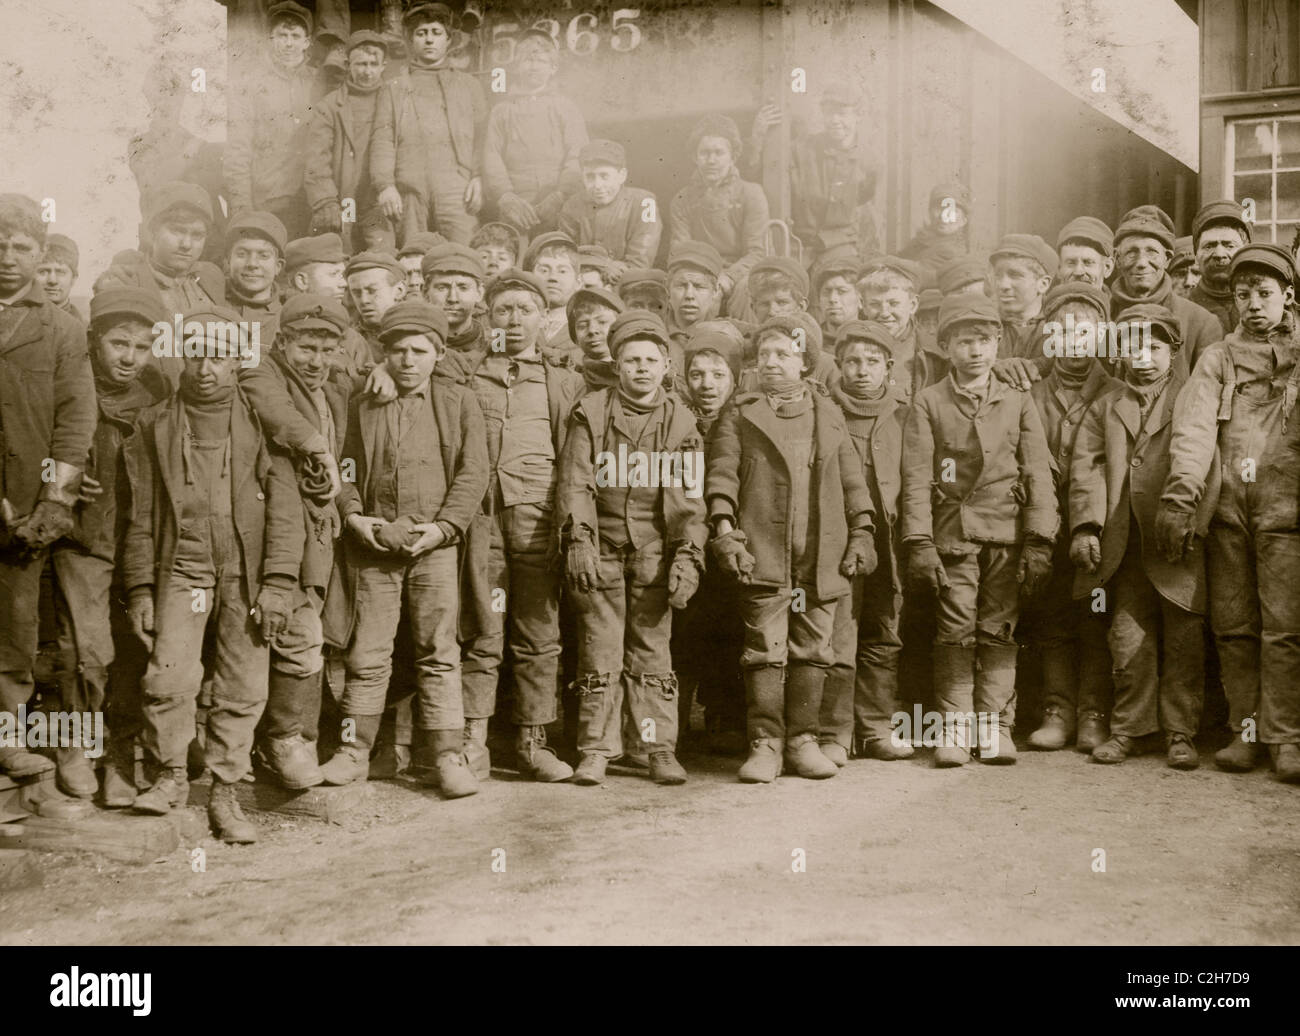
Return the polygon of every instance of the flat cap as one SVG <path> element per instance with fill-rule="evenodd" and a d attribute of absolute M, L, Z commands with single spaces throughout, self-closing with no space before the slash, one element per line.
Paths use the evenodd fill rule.
<path fill-rule="evenodd" d="M 669 273 L 678 266 L 688 266 L 707 272 L 715 278 L 720 277 L 723 267 L 723 261 L 719 252 L 714 246 L 706 242 L 686 240 L 678 243 L 669 253 L 667 267 Z"/>
<path fill-rule="evenodd" d="M 383 269 L 389 271 L 396 279 L 404 279 L 405 272 L 395 258 L 385 252 L 375 251 L 364 251 L 355 254 L 350 258 L 345 269 L 345 275 L 350 276 L 355 273 L 370 269 Z"/>
<path fill-rule="evenodd" d="M 702 327 L 698 324 L 693 327 L 683 347 L 685 370 L 681 372 L 684 376 L 689 370 L 692 358 L 699 353 L 709 351 L 719 354 L 730 370 L 734 379 L 738 379 L 744 364 L 744 356 L 745 350 L 743 337 L 730 334 L 710 321 L 708 326 Z"/>
<path fill-rule="evenodd" d="M 623 301 L 613 292 L 603 288 L 583 286 L 575 291 L 566 304 L 566 313 L 570 340 L 577 342 L 576 318 L 579 305 L 584 302 L 595 302 L 612 310 L 617 314 L 621 314 L 626 307 Z"/>
<path fill-rule="evenodd" d="M 284 250 L 284 257 L 287 271 L 292 272 L 310 263 L 340 263 L 346 260 L 340 235 L 336 233 L 331 232 L 315 236 L 300 238 L 288 242 Z"/>
<path fill-rule="evenodd" d="M 768 331 L 777 330 L 797 341 L 799 337 L 797 332 L 802 330 L 804 360 L 803 367 L 805 372 L 813 370 L 816 366 L 823 348 L 823 335 L 820 327 L 806 311 L 789 314 L 772 316 L 758 326 L 753 337 L 755 350 Z"/>
<path fill-rule="evenodd" d="M 44 256 L 48 259 L 62 263 L 70 268 L 76 274 L 79 264 L 79 250 L 75 242 L 68 236 L 56 233 L 47 234 L 45 243 Z"/>
<path fill-rule="evenodd" d="M 1167 212 L 1157 205 L 1153 204 L 1144 204 L 1135 207 L 1124 214 L 1120 223 L 1126 222 L 1132 219 L 1153 219 L 1165 226 L 1172 236 L 1175 230 L 1174 222 Z"/>
<path fill-rule="evenodd" d="M 847 323 L 840 328 L 835 338 L 835 349 L 837 358 L 842 355 L 843 351 L 848 344 L 855 341 L 866 342 L 877 345 L 892 357 L 894 351 L 897 347 L 897 340 L 885 326 L 875 321 L 854 320 Z"/>
<path fill-rule="evenodd" d="M 287 232 L 282 222 L 270 212 L 255 211 L 241 214 L 230 221 L 227 226 L 225 239 L 227 252 L 238 240 L 251 236 L 260 237 L 274 244 L 280 254 L 284 255 L 287 245 Z"/>
<path fill-rule="evenodd" d="M 539 235 L 531 241 L 524 256 L 522 265 L 526 269 L 530 269 L 535 263 L 540 253 L 544 248 L 562 246 L 576 252 L 578 247 L 572 237 L 560 231 L 553 231 Z"/>
<path fill-rule="evenodd" d="M 759 260 L 751 269 L 748 276 L 748 282 L 752 285 L 756 278 L 764 274 L 777 274 L 787 277 L 793 282 L 800 295 L 805 298 L 808 296 L 810 287 L 808 275 L 801 263 L 791 257 L 781 256 L 768 256 Z"/>
<path fill-rule="evenodd" d="M 914 293 L 919 293 L 922 287 L 923 275 L 920 264 L 897 256 L 886 255 L 872 257 L 862 264 L 859 273 L 859 281 L 864 280 L 873 273 L 886 270 L 894 272 L 903 276 L 910 282 Z"/>
<path fill-rule="evenodd" d="M 1066 242 L 1079 241 L 1095 246 L 1103 256 L 1109 256 L 1113 250 L 1114 233 L 1106 223 L 1099 219 L 1089 216 L 1080 216 L 1069 221 L 1059 232 L 1056 244 L 1058 251 Z"/>
<path fill-rule="evenodd" d="M 453 13 L 446 5 L 439 3 L 418 3 L 405 12 L 402 17 L 402 25 L 408 29 L 417 19 L 436 21 L 449 30 L 454 27 L 455 21 Z"/>
<path fill-rule="evenodd" d="M 1117 315 L 1116 320 L 1118 324 L 1139 323 L 1150 327 L 1153 337 L 1157 334 L 1177 351 L 1182 344 L 1181 328 L 1176 317 L 1171 310 L 1164 306 L 1151 303 L 1139 303 L 1126 308 Z"/>
<path fill-rule="evenodd" d="M 536 294 L 542 301 L 542 308 L 546 309 L 546 296 L 545 287 L 541 279 L 534 274 L 517 268 L 510 268 L 499 273 L 488 282 L 485 292 L 486 301 L 490 304 L 493 298 L 502 291 L 511 290 L 525 290 Z"/>
<path fill-rule="evenodd" d="M 205 220 L 210 228 L 213 223 L 213 215 L 212 202 L 208 192 L 198 185 L 182 181 L 171 181 L 159 185 L 147 194 L 143 205 L 146 223 L 152 223 L 165 214 L 179 208 L 191 210 Z"/>
<path fill-rule="evenodd" d="M 938 269 L 937 276 L 937 285 L 940 292 L 945 295 L 951 294 L 974 282 L 983 282 L 987 279 L 989 257 L 985 254 L 970 254 L 955 258 Z"/>
<path fill-rule="evenodd" d="M 460 273 L 474 278 L 480 282 L 484 281 L 485 273 L 483 264 L 478 252 L 463 244 L 447 243 L 435 246 L 425 255 L 421 262 L 421 272 L 426 279 L 437 273 Z"/>
<path fill-rule="evenodd" d="M 1284 284 L 1294 286 L 1296 274 L 1295 261 L 1289 250 L 1282 246 L 1269 243 L 1254 243 L 1245 245 L 1235 253 L 1229 265 L 1228 272 L 1229 282 L 1245 266 L 1262 267 L 1281 279 Z"/>
<path fill-rule="evenodd" d="M 441 343 L 445 343 L 448 333 L 447 319 L 441 309 L 421 299 L 410 299 L 396 303 L 387 310 L 381 320 L 378 336 L 381 342 L 387 343 L 395 337 L 412 334 L 436 334 Z"/>
<path fill-rule="evenodd" d="M 1002 237 L 997 246 L 990 254 L 989 258 L 991 263 L 996 261 L 1000 257 L 1013 257 L 1026 258 L 1037 262 L 1045 271 L 1047 276 L 1054 276 L 1058 267 L 1059 259 L 1055 250 L 1050 247 L 1044 239 L 1037 235 L 1029 234 L 1007 234 Z"/>
<path fill-rule="evenodd" d="M 968 293 L 959 293 L 946 296 L 940 304 L 937 333 L 941 341 L 947 330 L 958 324 L 968 322 L 983 322 L 1001 325 L 996 302 L 982 294 Z"/>
<path fill-rule="evenodd" d="M 393 43 L 382 34 L 366 29 L 351 32 L 346 42 L 346 52 L 349 53 L 356 48 L 363 45 L 381 48 L 387 56 Z"/>
<path fill-rule="evenodd" d="M 342 305 L 330 297 L 309 293 L 302 293 L 293 296 L 284 303 L 279 316 L 278 327 L 282 330 L 287 328 L 302 329 L 312 328 L 332 331 L 341 336 L 349 326 L 348 316 Z"/>
<path fill-rule="evenodd" d="M 855 247 L 851 244 L 843 244 L 827 249 L 812 266 L 810 285 L 813 292 L 818 292 L 823 282 L 833 276 L 844 276 L 852 282 L 857 280 L 861 262 Z"/>
<path fill-rule="evenodd" d="M 639 287 L 653 287 L 666 296 L 667 290 L 667 275 L 665 271 L 655 268 L 629 268 L 624 272 L 617 285 L 620 294 L 629 289 Z"/>
<path fill-rule="evenodd" d="M 623 311 L 615 320 L 608 331 L 608 344 L 611 354 L 616 357 L 623 345 L 632 340 L 642 338 L 652 338 L 665 347 L 670 339 L 667 329 L 659 316 L 651 311 L 643 309 L 631 309 Z"/>
<path fill-rule="evenodd" d="M 191 322 L 208 323 L 232 323 L 239 324 L 243 319 L 237 311 L 223 304 L 215 303 L 198 307 L 185 313 L 183 317 L 183 325 Z"/>
<path fill-rule="evenodd" d="M 608 250 L 604 246 L 597 244 L 583 245 L 578 248 L 580 269 L 593 268 L 606 271 L 610 269 L 613 261 Z"/>
<path fill-rule="evenodd" d="M 1055 285 L 1046 293 L 1042 305 L 1042 312 L 1046 315 L 1050 315 L 1068 302 L 1081 302 L 1097 310 L 1103 318 L 1109 315 L 1109 305 L 1107 297 L 1103 289 L 1089 282 L 1075 281 Z"/>
<path fill-rule="evenodd" d="M 929 200 L 929 206 L 942 205 L 946 199 L 950 198 L 959 206 L 969 212 L 971 201 L 969 189 L 962 183 L 954 181 L 935 184 L 930 193 Z"/>
<path fill-rule="evenodd" d="M 1226 224 L 1236 227 L 1242 234 L 1245 242 L 1250 242 L 1252 238 L 1251 228 L 1244 218 L 1241 205 L 1230 199 L 1224 199 L 1211 202 L 1203 206 L 1196 214 L 1193 220 L 1191 237 L 1194 247 L 1198 245 L 1202 231 L 1212 225 Z"/>
<path fill-rule="evenodd" d="M 401 247 L 397 249 L 396 255 L 399 259 L 413 255 L 424 256 L 434 248 L 447 243 L 447 238 L 440 233 L 432 231 L 422 231 L 409 236 Z"/>
<path fill-rule="evenodd" d="M 623 145 L 615 141 L 604 139 L 591 140 L 580 149 L 579 156 L 580 165 L 607 165 L 622 169 L 626 167 L 626 155 Z"/>
<path fill-rule="evenodd" d="M 936 288 L 926 288 L 920 294 L 918 300 L 918 312 L 937 311 L 943 297 L 942 292 Z"/>
<path fill-rule="evenodd" d="M 1185 236 L 1175 239 L 1173 250 L 1173 255 L 1169 263 L 1168 269 L 1171 274 L 1184 270 L 1195 263 L 1195 255 L 1191 236 Z"/>
<path fill-rule="evenodd" d="M 1174 234 L 1172 228 L 1153 216 L 1140 214 L 1125 219 L 1116 230 L 1114 240 L 1116 248 L 1125 237 L 1136 236 L 1147 237 L 1160 241 L 1166 249 L 1173 250 Z"/>
<path fill-rule="evenodd" d="M 135 287 L 112 287 L 97 291 L 90 300 L 90 320 L 92 325 L 111 317 L 137 317 L 150 324 L 168 321 L 168 316 L 161 298 L 157 292 Z"/>
<path fill-rule="evenodd" d="M 275 19 L 282 16 L 294 18 L 302 24 L 308 36 L 311 36 L 314 25 L 312 13 L 306 8 L 292 0 L 283 0 L 282 2 L 274 4 L 267 10 L 267 23 L 269 24 Z"/>

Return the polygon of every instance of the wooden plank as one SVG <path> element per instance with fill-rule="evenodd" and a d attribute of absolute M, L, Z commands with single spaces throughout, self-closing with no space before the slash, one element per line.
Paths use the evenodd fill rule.
<path fill-rule="evenodd" d="M 6 826 L 19 828 L 18 833 L 5 837 L 5 847 L 58 852 L 86 852 L 129 863 L 148 863 L 166 856 L 180 846 L 183 823 L 181 817 L 151 817 L 120 814 L 97 813 L 84 818 L 67 820 L 36 816 L 17 824 Z"/>

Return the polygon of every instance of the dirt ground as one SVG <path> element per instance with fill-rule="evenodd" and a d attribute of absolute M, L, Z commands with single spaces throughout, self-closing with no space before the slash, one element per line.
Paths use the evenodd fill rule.
<path fill-rule="evenodd" d="M 365 806 L 344 826 L 259 814 L 263 837 L 255 847 L 229 847 L 205 838 L 206 871 L 193 872 L 189 845 L 152 865 L 130 866 L 82 855 L 41 854 L 45 887 L 0 892 L 0 944 L 290 943 L 650 944 L 673 943 L 781 944 L 1084 943 L 1294 944 L 1300 939 L 1300 789 L 1277 784 L 1265 771 L 1240 777 L 1215 772 L 1205 747 L 1202 770 L 1172 772 L 1154 755 L 1103 768 L 1072 752 L 1022 755 L 1018 766 L 935 771 L 926 750 L 907 762 L 854 761 L 830 782 L 782 778 L 773 786 L 743 786 L 733 779 L 737 760 L 687 754 L 688 785 L 660 788 L 639 777 L 613 775 L 602 789 L 526 783 L 501 773 L 474 798 L 449 803 L 406 782 L 377 782 Z M 1094 871 L 1097 849 L 1104 850 L 1105 872 Z"/>

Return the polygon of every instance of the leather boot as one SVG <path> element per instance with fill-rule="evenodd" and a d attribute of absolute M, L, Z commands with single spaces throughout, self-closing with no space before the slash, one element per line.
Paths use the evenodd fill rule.
<path fill-rule="evenodd" d="M 654 783 L 664 785 L 677 785 L 684 784 L 687 780 L 687 773 L 678 761 L 674 753 L 666 748 L 651 748 L 649 756 L 649 766 L 650 778 Z"/>
<path fill-rule="evenodd" d="M 1018 648 L 1015 644 L 983 643 L 977 646 L 976 657 L 974 702 L 981 742 L 978 746 L 981 762 L 1003 765 L 1014 764 L 1018 755 L 1012 735 L 1015 714 L 1016 696 L 1015 683 Z M 997 733 L 995 738 L 992 731 L 996 728 Z"/>
<path fill-rule="evenodd" d="M 226 843 L 235 844 L 252 844 L 258 840 L 257 827 L 245 817 L 236 797 L 236 784 L 219 781 L 214 777 L 211 789 L 208 807 L 208 818 L 214 834 Z"/>
<path fill-rule="evenodd" d="M 487 742 L 489 723 L 488 718 L 466 718 L 463 735 L 466 761 L 476 778 L 481 781 L 489 779 L 491 771 L 490 753 Z"/>
<path fill-rule="evenodd" d="M 331 758 L 320 767 L 323 784 L 339 786 L 367 779 L 369 771 L 369 757 L 371 748 L 378 733 L 381 715 L 367 716 L 347 716 L 342 723 L 347 724 L 350 719 L 353 730 L 353 740 L 342 742 Z"/>
<path fill-rule="evenodd" d="M 787 739 L 784 748 L 784 761 L 786 769 L 808 779 L 825 779 L 836 776 L 838 769 L 833 762 L 824 755 L 813 734 L 803 733 Z"/>
<path fill-rule="evenodd" d="M 1199 767 L 1199 754 L 1192 741 L 1191 737 L 1185 733 L 1175 732 L 1166 735 L 1166 744 L 1167 766 L 1174 769 L 1191 771 Z"/>
<path fill-rule="evenodd" d="M 58 789 L 73 798 L 92 799 L 99 789 L 92 762 L 85 754 L 85 749 L 80 747 L 56 749 L 56 782 Z"/>
<path fill-rule="evenodd" d="M 858 739 L 856 750 L 856 757 L 873 759 L 885 761 L 893 761 L 911 758 L 914 754 L 914 748 L 909 744 L 904 743 L 898 744 L 890 737 L 881 738 L 875 737 L 863 737 Z"/>
<path fill-rule="evenodd" d="M 1239 732 L 1234 732 L 1232 740 L 1227 746 L 1215 753 L 1215 763 L 1218 768 L 1227 772 L 1244 773 L 1252 771 L 1262 762 L 1265 754 L 1263 745 L 1253 741 L 1248 742 L 1243 740 Z"/>
<path fill-rule="evenodd" d="M 738 771 L 738 781 L 745 783 L 770 783 L 780 775 L 782 768 L 782 758 L 784 743 L 782 739 L 758 738 L 751 742 L 749 755 Z"/>
<path fill-rule="evenodd" d="M 437 786 L 440 793 L 445 799 L 453 799 L 475 795 L 479 790 L 479 783 L 464 759 L 463 727 L 452 730 L 441 730 L 428 732 L 417 730 L 413 732 L 413 739 L 420 739 L 430 735 L 436 758 L 435 766 Z"/>
<path fill-rule="evenodd" d="M 1055 751 L 1064 748 L 1075 737 L 1076 715 L 1080 681 L 1079 662 L 1074 646 L 1069 643 L 1050 643 L 1043 646 L 1041 654 L 1042 678 L 1045 705 L 1040 726 L 1028 736 L 1028 747 L 1042 751 Z"/>
<path fill-rule="evenodd" d="M 744 670 L 746 692 L 749 751 L 747 758 L 738 771 L 738 779 L 745 783 L 770 783 L 781 773 L 784 744 L 785 687 L 786 669 L 781 666 L 764 666 Z"/>
<path fill-rule="evenodd" d="M 1079 752 L 1090 753 L 1110 738 L 1109 721 L 1104 713 L 1089 710 L 1084 710 L 1077 713 L 1076 741 L 1075 746 Z"/>
<path fill-rule="evenodd" d="M 553 750 L 547 746 L 545 726 L 520 726 L 517 734 L 516 749 L 520 773 L 535 781 L 549 783 L 565 781 L 574 775 L 573 769 L 557 757 Z"/>
<path fill-rule="evenodd" d="M 823 755 L 838 768 L 844 767 L 848 760 L 848 750 L 842 745 L 838 741 L 819 739 L 819 748 Z"/>
<path fill-rule="evenodd" d="M 969 762 L 972 736 L 970 718 L 974 711 L 975 671 L 976 650 L 974 646 L 936 643 L 932 653 L 935 697 L 938 708 L 943 714 L 942 744 L 936 747 L 934 760 L 936 768 L 948 768 L 962 766 Z"/>
<path fill-rule="evenodd" d="M 173 808 L 187 802 L 189 791 L 189 782 L 186 767 L 180 767 L 161 769 L 157 780 L 151 788 L 136 797 L 133 807 L 134 812 L 151 815 L 166 815 Z"/>
<path fill-rule="evenodd" d="M 1280 782 L 1296 784 L 1300 784 L 1300 747 L 1293 743 L 1282 744 L 1269 746 L 1276 778 Z"/>
<path fill-rule="evenodd" d="M 110 738 L 103 774 L 101 802 L 104 807 L 110 809 L 130 808 L 135 802 L 138 792 L 135 782 L 135 765 L 134 740 L 127 738 Z"/>
<path fill-rule="evenodd" d="M 1130 756 L 1145 754 L 1150 748 L 1154 739 L 1159 737 L 1159 734 L 1136 737 L 1118 734 L 1112 734 L 1110 738 L 1091 752 L 1091 761 L 1104 764 L 1119 764 Z"/>
<path fill-rule="evenodd" d="M 1029 735 L 1028 741 L 1029 747 L 1043 751 L 1053 751 L 1063 749 L 1075 735 L 1073 710 L 1067 711 L 1057 704 L 1051 704 L 1045 707 L 1042 722 L 1039 727 Z"/>
<path fill-rule="evenodd" d="M 290 737 L 282 739 L 265 738 L 260 747 L 260 760 L 271 775 L 282 787 L 291 790 L 301 790 L 319 785 L 324 781 L 315 753 L 314 747 L 304 740 L 300 734 L 295 734 Z"/>
<path fill-rule="evenodd" d="M 584 753 L 581 757 L 573 778 L 574 783 L 581 786 L 598 786 L 604 782 L 608 761 L 606 756 L 593 752 L 591 753 Z"/>
<path fill-rule="evenodd" d="M 0 749 L 0 770 L 16 781 L 29 778 L 49 771 L 55 768 L 55 763 L 44 756 L 16 747 Z"/>

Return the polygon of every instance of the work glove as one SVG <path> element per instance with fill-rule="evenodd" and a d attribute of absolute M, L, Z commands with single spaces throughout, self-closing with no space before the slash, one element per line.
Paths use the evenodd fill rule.
<path fill-rule="evenodd" d="M 565 194 L 560 191 L 553 191 L 539 201 L 535 208 L 539 221 L 550 224 L 555 222 L 565 201 Z"/>
<path fill-rule="evenodd" d="M 152 588 L 146 587 L 138 587 L 130 592 L 127 608 L 128 618 L 132 632 L 145 646 L 151 652 L 154 644 L 154 605 Z"/>
<path fill-rule="evenodd" d="M 538 214 L 532 205 L 518 195 L 510 192 L 501 195 L 498 201 L 498 212 L 503 220 L 523 230 L 527 231 L 541 221 Z"/>
<path fill-rule="evenodd" d="M 311 234 L 316 235 L 330 232 L 341 233 L 342 227 L 342 217 L 341 206 L 337 200 L 331 199 L 320 204 L 317 208 L 313 210 L 311 222 Z"/>
<path fill-rule="evenodd" d="M 273 643 L 287 628 L 293 609 L 293 595 L 291 591 L 267 584 L 260 589 L 255 608 L 257 620 L 260 624 L 261 634 L 264 641 L 269 644 Z"/>
<path fill-rule="evenodd" d="M 1195 515 L 1193 511 L 1175 507 L 1162 500 L 1158 507 L 1155 520 L 1155 535 L 1157 547 L 1169 562 L 1173 563 L 1184 559 L 1189 552 L 1195 533 Z"/>
<path fill-rule="evenodd" d="M 711 551 L 722 570 L 730 575 L 742 584 L 746 585 L 750 583 L 755 563 L 755 557 L 746 549 L 747 535 L 739 528 L 732 531 L 714 538 L 709 545 Z"/>
<path fill-rule="evenodd" d="M 907 582 L 914 591 L 938 597 L 948 590 L 950 586 L 942 561 L 936 547 L 931 543 L 919 543 L 912 546 L 909 553 L 907 567 Z"/>
<path fill-rule="evenodd" d="M 579 593 L 588 593 L 598 588 L 600 582 L 599 563 L 599 553 L 595 544 L 585 537 L 572 540 L 567 548 L 566 571 L 568 582 L 572 590 Z"/>
<path fill-rule="evenodd" d="M 841 574 L 851 579 L 860 574 L 867 575 L 876 569 L 878 561 L 871 532 L 861 529 L 850 532 L 847 546 L 840 565 Z"/>
<path fill-rule="evenodd" d="M 1076 568 L 1088 573 L 1093 573 L 1097 570 L 1101 556 L 1100 540 L 1096 533 L 1086 530 L 1079 530 L 1074 533 L 1069 550 L 1069 557 L 1071 562 Z"/>
<path fill-rule="evenodd" d="M 684 609 L 698 588 L 700 579 L 698 565 L 691 558 L 677 558 L 671 564 L 667 578 L 670 607 L 677 610 Z"/>
<path fill-rule="evenodd" d="M 41 499 L 30 514 L 18 522 L 12 530 L 13 538 L 30 553 L 37 553 L 71 531 L 74 523 L 72 510 L 67 504 Z"/>
<path fill-rule="evenodd" d="M 1021 549 L 1018 566 L 1017 577 L 1020 584 L 1022 594 L 1027 597 L 1033 597 L 1045 587 L 1052 574 L 1052 545 L 1039 540 L 1026 540 Z"/>

